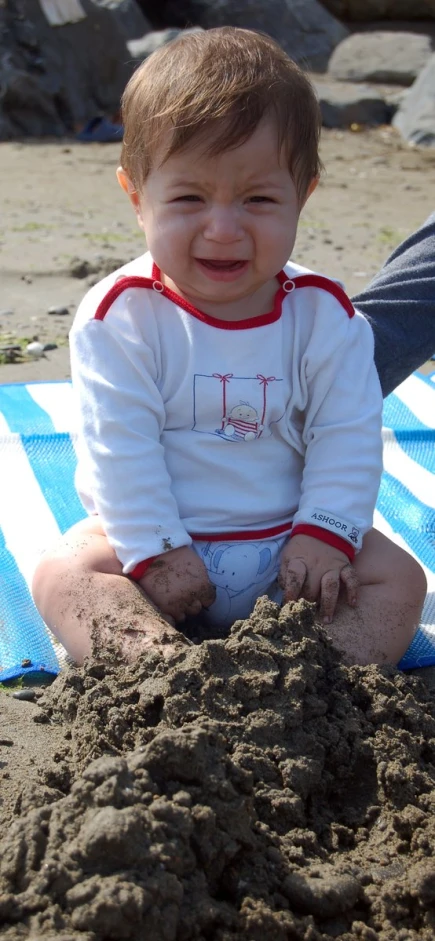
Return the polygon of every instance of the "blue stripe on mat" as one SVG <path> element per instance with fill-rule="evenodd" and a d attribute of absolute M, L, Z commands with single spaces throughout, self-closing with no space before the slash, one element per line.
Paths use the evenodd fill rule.
<path fill-rule="evenodd" d="M 424 428 L 415 431 L 399 429 L 390 429 L 394 434 L 395 440 L 403 452 L 418 465 L 433 474 L 435 469 L 435 430 Z M 435 476 L 434 478 L 434 493 L 435 491 Z M 416 499 L 413 495 L 412 499 Z"/>
<path fill-rule="evenodd" d="M 428 666 L 433 666 L 435 663 L 435 640 L 434 633 L 426 630 L 424 626 L 420 626 L 412 643 L 401 660 L 398 665 L 399 669 L 405 670 Z"/>
<path fill-rule="evenodd" d="M 22 434 L 29 434 L 30 430 L 34 434 L 55 434 L 56 430 L 48 413 L 38 405 L 23 384 L 3 386 L 1 390 L 1 410 L 11 432 Z"/>
<path fill-rule="evenodd" d="M 85 517 L 86 513 L 75 489 L 74 476 L 77 461 L 70 435 L 58 433 L 54 433 L 50 435 L 22 435 L 21 440 L 31 467 L 46 501 L 62 533 L 79 520 Z"/>
<path fill-rule="evenodd" d="M 431 571 L 435 572 L 435 511 L 417 499 L 399 480 L 384 472 L 381 483 L 377 504 L 377 509 L 395 532 L 401 536 L 423 565 Z"/>
<path fill-rule="evenodd" d="M 57 674 L 59 670 L 58 660 L 44 624 L 36 610 L 25 580 L 18 568 L 14 558 L 6 547 L 2 531 L 0 528 L 0 616 L 2 628 L 0 632 L 0 681 L 11 679 L 29 672 L 44 672 Z M 24 659 L 32 661 L 27 669 L 21 667 Z"/>

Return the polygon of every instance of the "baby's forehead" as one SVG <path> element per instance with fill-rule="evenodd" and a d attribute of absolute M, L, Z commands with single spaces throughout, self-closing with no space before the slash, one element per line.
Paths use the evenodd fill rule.
<path fill-rule="evenodd" d="M 289 175 L 288 157 L 284 147 L 279 147 L 277 134 L 273 128 L 258 126 L 250 137 L 227 149 L 219 149 L 219 138 L 210 141 L 203 134 L 193 139 L 181 149 L 162 158 L 162 151 L 156 155 L 155 169 L 165 180 L 182 183 L 186 180 L 236 175 L 248 183 L 253 182 L 275 182 L 279 178 Z"/>

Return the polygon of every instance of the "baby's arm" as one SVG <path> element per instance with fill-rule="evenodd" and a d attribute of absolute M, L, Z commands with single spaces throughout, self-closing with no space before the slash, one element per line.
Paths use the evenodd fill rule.
<path fill-rule="evenodd" d="M 352 566 L 354 555 L 361 548 L 363 536 L 371 528 L 382 466 L 382 446 L 381 431 L 382 399 L 379 382 L 373 361 L 373 341 L 370 327 L 359 314 L 348 320 L 345 310 L 334 310 L 331 322 L 318 318 L 301 367 L 307 390 L 304 434 L 306 453 L 299 507 L 294 519 L 292 534 L 283 551 L 280 579 L 286 601 L 301 596 L 320 601 L 321 615 L 327 623 L 332 619 L 341 585 L 343 584 L 348 604 L 357 604 L 357 581 Z"/>
<path fill-rule="evenodd" d="M 97 513 L 108 539 L 123 567 L 123 573 L 134 578 L 159 608 L 178 621 L 210 601 L 212 590 L 205 568 L 191 548 L 191 540 L 180 519 L 160 438 L 165 424 L 165 407 L 159 390 L 156 357 L 151 344 L 146 343 L 131 318 L 122 295 L 116 299 L 103 320 L 78 318 L 71 335 L 71 354 L 73 382 L 79 405 L 79 464 L 78 485 L 88 510 Z M 151 558 L 156 560 L 145 573 L 142 566 Z"/>

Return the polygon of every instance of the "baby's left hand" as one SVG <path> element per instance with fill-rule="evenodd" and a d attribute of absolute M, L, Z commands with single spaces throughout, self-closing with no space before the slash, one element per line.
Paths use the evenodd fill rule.
<path fill-rule="evenodd" d="M 320 607 L 320 615 L 324 623 L 332 623 L 341 585 L 345 587 L 348 604 L 355 607 L 357 603 L 358 580 L 354 570 L 345 553 L 313 537 L 301 534 L 287 540 L 281 555 L 281 566 L 278 580 L 284 594 L 283 603 L 296 600 L 302 597 L 310 601 L 318 602 Z"/>

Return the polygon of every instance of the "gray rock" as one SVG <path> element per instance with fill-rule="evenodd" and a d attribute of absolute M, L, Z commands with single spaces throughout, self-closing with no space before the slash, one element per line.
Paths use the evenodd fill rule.
<path fill-rule="evenodd" d="M 171 28 L 153 31 L 139 38 L 127 42 L 129 52 L 137 64 L 145 59 L 162 46 L 175 39 L 182 32 L 194 32 L 202 27 L 195 27 L 191 29 L 182 30 L 177 28 Z"/>
<path fill-rule="evenodd" d="M 349 128 L 352 124 L 373 126 L 390 122 L 393 109 L 379 92 L 365 85 L 339 82 L 318 83 L 314 83 L 321 107 L 323 126 L 330 128 Z"/>
<path fill-rule="evenodd" d="M 47 310 L 48 315 L 57 316 L 64 316 L 69 315 L 69 310 L 67 307 L 63 306 L 52 306 Z"/>
<path fill-rule="evenodd" d="M 415 82 L 404 97 L 394 117 L 393 124 L 407 141 L 424 146 L 435 147 L 435 54 L 433 54 Z"/>
<path fill-rule="evenodd" d="M 326 11 L 324 7 L 316 0 L 230 0 L 183 0 L 183 4 L 176 0 L 168 0 L 165 4 L 165 15 L 167 22 L 182 28 L 198 25 L 204 28 L 210 28 L 228 25 L 260 30 L 275 38 L 292 58 L 316 70 L 325 70 L 332 51 L 338 43 L 348 35 L 347 29 Z"/>
<path fill-rule="evenodd" d="M 321 0 L 322 4 L 335 16 L 349 20 L 366 21 L 388 19 L 394 20 L 435 19 L 435 0 Z"/>
<path fill-rule="evenodd" d="M 117 112 L 122 91 L 134 68 L 127 47 L 127 40 L 147 32 L 150 26 L 133 0 L 80 0 L 87 17 L 78 22 L 52 27 L 47 21 L 40 5 L 33 0 L 8 0 L 7 4 L 0 2 L 0 141 L 21 136 L 63 135 L 79 128 L 92 118 L 101 114 L 113 115 Z"/>
<path fill-rule="evenodd" d="M 35 701 L 37 695 L 35 689 L 31 688 L 21 688 L 12 694 L 13 698 L 23 701 Z"/>
<path fill-rule="evenodd" d="M 428 61 L 433 51 L 432 41 L 429 35 L 397 31 L 378 31 L 357 32 L 345 39 L 335 48 L 330 59 L 328 71 L 334 79 L 359 82 L 377 82 L 410 86 Z"/>

